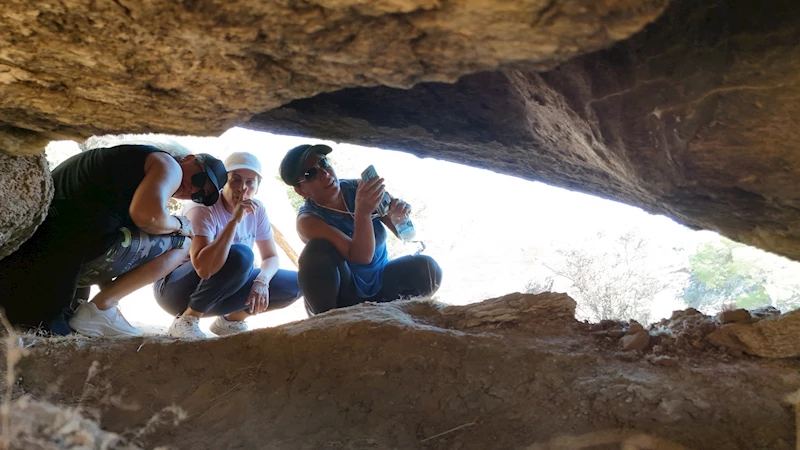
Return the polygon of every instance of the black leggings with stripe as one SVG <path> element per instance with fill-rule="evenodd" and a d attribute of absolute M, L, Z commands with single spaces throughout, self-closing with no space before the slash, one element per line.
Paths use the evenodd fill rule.
<path fill-rule="evenodd" d="M 320 239 L 315 239 L 308 242 L 299 259 L 299 268 L 298 281 L 306 303 L 306 308 L 310 314 L 318 314 L 332 309 L 346 307 L 365 302 L 387 302 L 399 299 L 433 295 L 441 284 L 442 270 L 434 259 L 425 255 L 406 256 L 389 261 L 384 270 L 382 289 L 375 295 L 368 298 L 359 297 L 356 293 L 352 275 L 345 259 L 330 242 Z"/>

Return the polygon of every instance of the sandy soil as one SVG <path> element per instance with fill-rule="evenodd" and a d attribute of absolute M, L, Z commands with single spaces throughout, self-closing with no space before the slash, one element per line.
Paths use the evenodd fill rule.
<path fill-rule="evenodd" d="M 669 331 L 669 323 L 642 350 L 625 351 L 622 338 L 641 332 L 633 323 L 586 324 L 574 321 L 574 302 L 563 294 L 512 295 L 471 305 L 449 306 L 421 301 L 357 306 L 294 323 L 225 338 L 186 343 L 156 336 L 131 339 L 23 338 L 28 354 L 18 364 L 15 389 L 41 399 L 77 409 L 126 441 L 149 449 L 163 444 L 172 448 L 212 449 L 223 448 L 330 449 L 401 448 L 438 449 L 695 448 L 724 449 L 754 448 L 793 449 L 796 441 L 794 411 L 786 398 L 800 387 L 799 359 L 766 359 L 730 353 L 715 346 L 691 346 L 693 332 L 702 338 L 716 326 L 704 326 L 702 332 L 683 326 L 710 322 L 676 317 L 683 332 Z"/>

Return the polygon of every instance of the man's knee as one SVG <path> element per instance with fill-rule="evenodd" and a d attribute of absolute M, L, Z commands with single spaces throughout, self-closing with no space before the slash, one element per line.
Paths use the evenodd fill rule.
<path fill-rule="evenodd" d="M 436 292 L 441 284 L 442 278 L 442 271 L 439 265 L 432 257 L 425 255 L 417 255 L 417 275 L 422 285 L 428 288 L 424 290 L 423 295 L 430 295 Z"/>
<path fill-rule="evenodd" d="M 254 266 L 254 259 L 255 257 L 252 249 L 242 244 L 233 244 L 230 248 L 228 257 L 221 271 L 220 272 L 232 273 L 235 272 L 245 272 L 249 275 L 250 271 Z"/>
<path fill-rule="evenodd" d="M 306 245 L 300 256 L 299 261 L 300 270 L 311 266 L 336 264 L 343 259 L 342 255 L 338 252 L 333 244 L 326 240 L 322 239 L 311 239 Z"/>

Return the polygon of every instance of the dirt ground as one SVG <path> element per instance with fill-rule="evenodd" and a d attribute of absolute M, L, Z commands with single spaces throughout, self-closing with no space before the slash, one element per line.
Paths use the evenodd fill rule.
<path fill-rule="evenodd" d="M 292 449 L 572 449 L 577 448 L 676 449 L 680 448 L 735 449 L 743 448 L 794 449 L 796 444 L 795 414 L 788 397 L 800 388 L 800 359 L 769 359 L 750 356 L 707 343 L 703 337 L 720 326 L 714 320 L 688 310 L 651 327 L 642 350 L 625 350 L 624 346 L 640 346 L 643 335 L 636 324 L 620 322 L 589 324 L 574 321 L 574 302 L 564 294 L 510 295 L 476 304 L 452 307 L 420 300 L 362 305 L 297 322 L 230 337 L 189 343 L 156 336 L 129 339 L 43 338 L 24 336 L 20 339 L 28 354 L 17 363 L 14 391 L 82 413 L 116 438 L 98 437 L 84 448 L 121 448 L 126 445 L 183 449 L 257 448 Z M 57 443 L 51 446 L 15 448 L 71 448 Z M 52 419 L 27 416 L 29 421 Z"/>

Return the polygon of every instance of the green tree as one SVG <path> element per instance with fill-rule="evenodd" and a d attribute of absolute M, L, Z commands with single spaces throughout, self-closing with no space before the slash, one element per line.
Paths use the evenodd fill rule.
<path fill-rule="evenodd" d="M 289 199 L 291 205 L 297 213 L 305 201 L 306 200 L 302 197 L 295 191 L 293 186 L 284 185 L 284 184 L 280 176 L 275 176 L 275 179 L 285 186 L 287 198 Z"/>
<path fill-rule="evenodd" d="M 737 251 L 747 249 L 744 245 L 725 239 L 702 243 L 689 258 L 690 268 L 689 282 L 683 293 L 683 298 L 687 305 L 699 309 L 707 310 L 720 308 L 724 304 L 735 303 L 737 307 L 752 308 L 772 304 L 771 299 L 766 289 L 767 274 L 751 260 L 737 257 Z"/>

